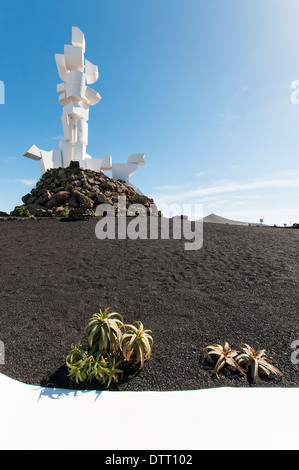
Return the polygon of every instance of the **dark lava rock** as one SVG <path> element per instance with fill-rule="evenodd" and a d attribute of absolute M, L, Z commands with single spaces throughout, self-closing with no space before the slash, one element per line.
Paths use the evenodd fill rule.
<path fill-rule="evenodd" d="M 84 220 L 94 216 L 97 207 L 102 204 L 110 204 L 113 208 L 116 215 L 126 215 L 126 211 L 124 213 L 118 210 L 118 196 L 126 196 L 126 209 L 132 204 L 143 204 L 146 212 L 150 213 L 150 209 L 156 211 L 156 207 L 153 200 L 143 195 L 138 194 L 133 188 L 122 181 L 115 180 L 105 175 L 104 173 L 81 169 L 78 162 L 72 162 L 68 168 L 59 168 L 48 170 L 40 179 L 32 190 L 22 198 L 23 206 L 17 206 L 9 215 L 28 217 L 32 215 L 36 217 L 56 217 L 67 216 L 73 219 L 77 219 Z"/>

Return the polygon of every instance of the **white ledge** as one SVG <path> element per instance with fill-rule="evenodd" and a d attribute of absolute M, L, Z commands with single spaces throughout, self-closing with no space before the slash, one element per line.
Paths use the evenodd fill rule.
<path fill-rule="evenodd" d="M 40 387 L 23 384 L 0 373 L 0 450 L 22 449 L 79 450 L 93 449 L 104 450 L 208 450 L 212 449 L 219 450 L 299 450 L 299 388 L 221 388 L 191 391 L 167 392 L 145 392 L 79 391 Z M 128 417 L 132 418 L 132 414 L 141 418 L 138 427 L 141 432 L 130 432 L 130 423 L 127 432 L 122 432 Z"/>

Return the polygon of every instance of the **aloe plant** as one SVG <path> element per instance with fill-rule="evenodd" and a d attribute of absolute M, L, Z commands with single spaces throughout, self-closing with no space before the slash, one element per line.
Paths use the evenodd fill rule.
<path fill-rule="evenodd" d="M 239 371 L 241 374 L 245 375 L 245 373 L 238 363 L 236 361 L 237 355 L 238 357 L 239 351 L 237 350 L 232 350 L 228 342 L 225 342 L 223 346 L 219 344 L 215 344 L 207 346 L 203 351 L 205 357 L 212 356 L 216 356 L 218 359 L 215 366 L 214 372 L 218 378 L 219 376 L 219 371 L 226 365 L 228 365 Z"/>
<path fill-rule="evenodd" d="M 238 365 L 245 365 L 246 367 L 251 369 L 251 376 L 255 383 L 256 383 L 260 380 L 259 375 L 259 370 L 263 371 L 268 377 L 272 373 L 277 376 L 281 376 L 283 375 L 280 370 L 275 367 L 267 356 L 265 350 L 255 351 L 252 347 L 244 343 L 239 347 L 240 353 L 237 358 Z"/>
<path fill-rule="evenodd" d="M 76 382 L 77 384 L 90 380 L 93 360 L 91 356 L 89 355 L 87 351 L 82 348 L 80 343 L 72 346 L 70 352 L 67 357 L 66 362 L 69 372 L 69 376 L 71 380 Z"/>
<path fill-rule="evenodd" d="M 141 370 L 144 366 L 144 362 L 150 358 L 151 354 L 151 348 L 153 344 L 153 337 L 148 333 L 151 333 L 151 330 L 145 330 L 141 321 L 136 321 L 138 328 L 133 325 L 121 325 L 125 330 L 122 339 L 121 346 L 125 360 L 129 362 L 134 355 L 135 357 L 135 363 L 140 365 Z"/>
<path fill-rule="evenodd" d="M 82 340 L 78 343 L 72 345 L 69 353 L 66 359 L 66 363 L 68 370 L 68 375 L 71 381 L 75 381 L 77 384 L 95 380 L 110 387 L 112 381 L 118 382 L 119 377 L 123 372 L 125 361 L 130 361 L 132 356 L 135 355 L 136 363 L 140 363 L 140 370 L 144 365 L 145 360 L 150 358 L 153 340 L 149 333 L 152 330 L 145 330 L 141 322 L 135 322 L 140 326 L 137 328 L 131 325 L 124 325 L 122 316 L 115 312 L 108 313 L 110 308 L 95 314 L 89 319 L 84 329 L 84 334 Z"/>
<path fill-rule="evenodd" d="M 105 385 L 106 383 L 108 388 L 113 380 L 114 382 L 118 382 L 119 375 L 123 373 L 121 366 L 123 361 L 117 358 L 118 357 L 104 351 L 99 351 L 94 354 L 88 350 L 82 349 L 77 345 L 73 345 L 69 354 L 66 360 L 66 364 L 69 371 L 68 375 L 71 381 L 75 381 L 77 384 L 91 381 L 94 379 Z"/>
<path fill-rule="evenodd" d="M 106 364 L 105 368 L 102 369 L 103 375 L 103 376 L 102 380 L 104 384 L 107 384 L 108 389 L 110 385 L 113 380 L 116 384 L 118 382 L 119 374 L 120 376 L 123 372 L 122 365 L 123 367 L 123 360 L 115 356 L 108 355 L 105 359 L 102 355 L 102 359 L 106 360 Z"/>
<path fill-rule="evenodd" d="M 84 333 L 86 335 L 88 344 L 90 348 L 95 346 L 97 350 L 106 351 L 111 351 L 120 344 L 122 335 L 120 328 L 123 324 L 123 319 L 121 315 L 115 312 L 107 313 L 111 309 L 107 307 L 104 311 L 100 310 L 100 312 L 93 315 L 87 324 L 85 328 Z"/>

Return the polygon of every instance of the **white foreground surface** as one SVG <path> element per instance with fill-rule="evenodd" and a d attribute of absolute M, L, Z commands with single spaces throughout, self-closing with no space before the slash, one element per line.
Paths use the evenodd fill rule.
<path fill-rule="evenodd" d="M 76 450 L 96 449 L 101 450 L 191 450 L 230 449 L 299 450 L 299 389 L 266 388 L 226 388 L 192 391 L 168 392 L 103 392 L 87 391 L 77 392 L 70 390 L 45 388 L 23 384 L 0 374 L 0 450 L 26 449 Z"/>

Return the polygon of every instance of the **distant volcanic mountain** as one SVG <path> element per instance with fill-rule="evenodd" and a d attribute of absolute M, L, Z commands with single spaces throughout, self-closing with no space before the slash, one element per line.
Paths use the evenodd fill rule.
<path fill-rule="evenodd" d="M 203 222 L 215 223 L 222 224 L 238 225 L 242 225 L 246 226 L 250 225 L 250 224 L 246 222 L 242 222 L 229 219 L 222 217 L 212 213 L 212 214 L 209 215 L 203 218 Z"/>

